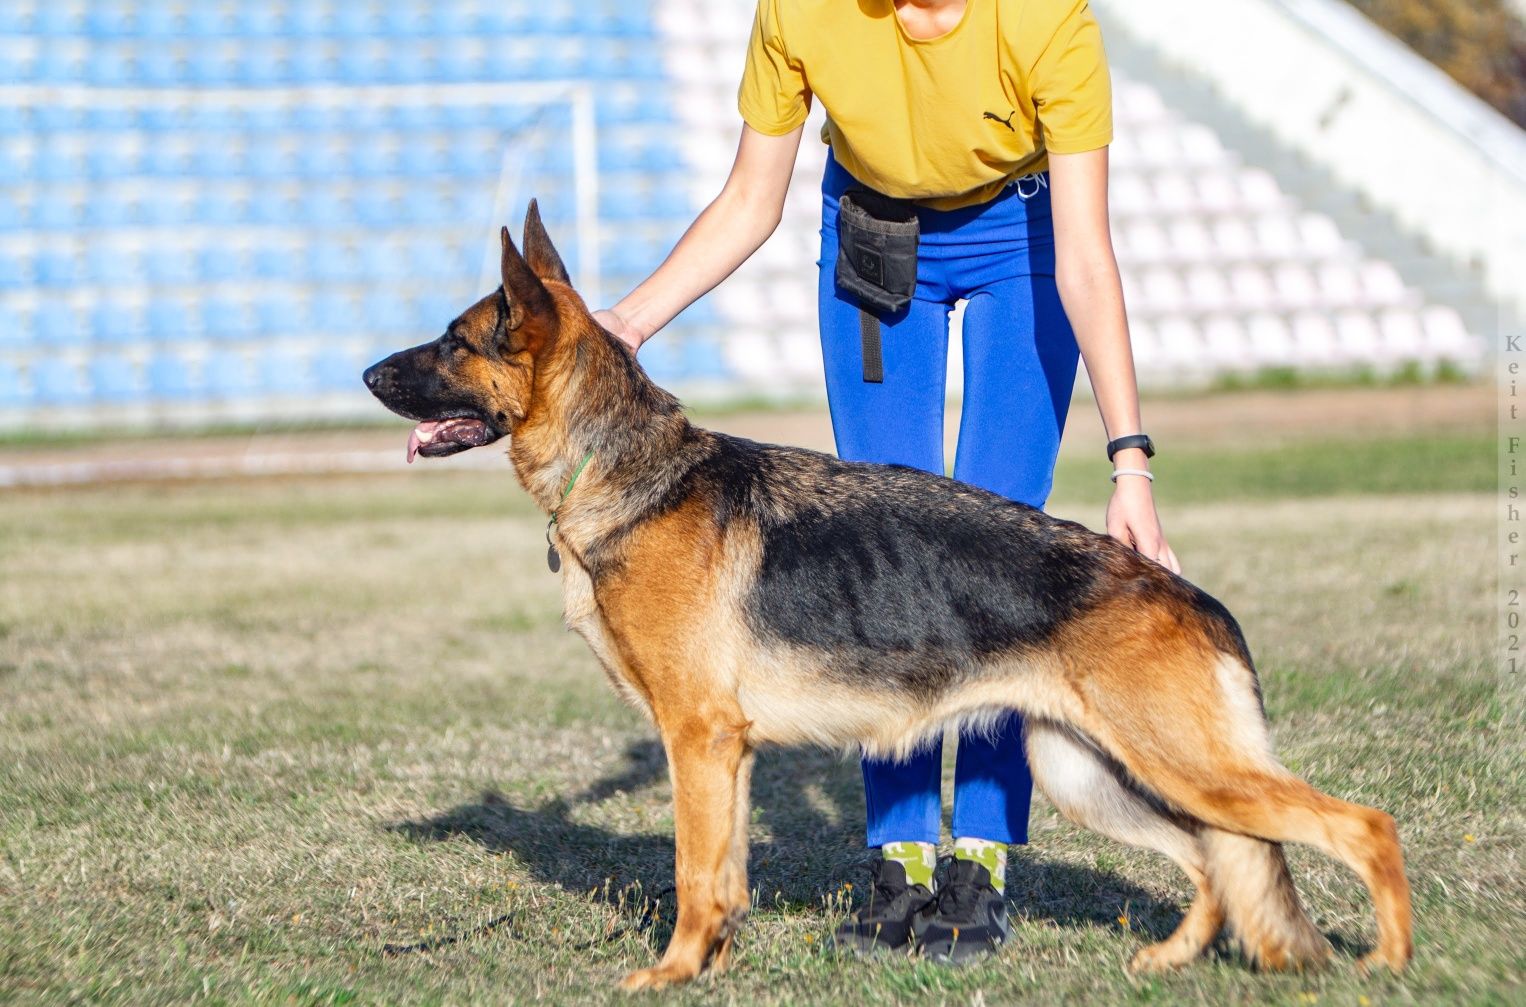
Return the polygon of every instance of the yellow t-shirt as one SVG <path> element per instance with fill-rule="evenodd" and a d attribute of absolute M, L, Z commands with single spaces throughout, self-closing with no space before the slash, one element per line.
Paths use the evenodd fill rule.
<path fill-rule="evenodd" d="M 968 0 L 959 25 L 937 38 L 918 40 L 905 33 L 891 0 L 759 0 L 737 106 L 747 124 L 768 135 L 786 134 L 806 120 L 812 95 L 821 101 L 829 118 L 823 134 L 840 164 L 859 181 L 883 193 L 943 210 L 972 205 L 991 199 L 1011 177 L 1046 169 L 1048 152 L 1076 153 L 1107 146 L 1112 138 L 1110 78 L 1099 29 L 1086 0 Z"/>

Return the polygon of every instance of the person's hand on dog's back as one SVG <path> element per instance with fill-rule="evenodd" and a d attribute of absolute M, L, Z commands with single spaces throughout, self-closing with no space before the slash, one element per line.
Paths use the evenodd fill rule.
<path fill-rule="evenodd" d="M 594 319 L 613 336 L 630 348 L 633 354 L 638 351 L 643 341 L 640 335 L 630 326 L 612 309 L 600 309 L 593 313 Z"/>

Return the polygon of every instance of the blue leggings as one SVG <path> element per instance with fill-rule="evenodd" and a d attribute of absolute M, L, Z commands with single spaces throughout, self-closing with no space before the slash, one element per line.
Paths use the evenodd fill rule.
<path fill-rule="evenodd" d="M 944 425 L 949 318 L 956 300 L 967 300 L 963 322 L 964 395 L 954 478 L 1040 508 L 1045 503 L 1076 374 L 1079 351 L 1056 289 L 1052 221 L 1046 175 L 1015 181 L 987 204 L 951 211 L 919 209 L 921 236 L 917 289 L 909 306 L 882 320 L 883 383 L 864 382 L 858 305 L 835 285 L 838 197 L 858 183 L 829 156 L 823 183 L 819 310 L 828 397 L 838 453 L 843 459 L 904 465 L 944 474 Z M 958 746 L 952 828 L 953 836 L 1026 843 L 1032 781 L 1022 747 L 1022 719 L 1013 712 L 990 734 L 961 734 Z M 941 738 L 901 762 L 866 758 L 862 762 L 867 808 L 867 843 L 872 847 L 895 841 L 938 842 L 940 831 Z"/>

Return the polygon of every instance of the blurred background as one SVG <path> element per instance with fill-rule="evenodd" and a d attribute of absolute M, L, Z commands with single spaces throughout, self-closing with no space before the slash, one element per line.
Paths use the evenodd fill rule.
<path fill-rule="evenodd" d="M 0 14 L 0 431 L 141 430 L 374 418 L 357 373 L 389 350 L 435 336 L 463 305 L 496 283 L 496 227 L 537 196 L 589 302 L 609 305 L 654 267 L 726 177 L 739 129 L 734 96 L 753 6 L 748 0 L 395 0 L 5 0 Z M 1526 308 L 1526 163 L 1526 32 L 1505 1 L 1237 0 L 1221 3 L 1096 1 L 1115 74 L 1114 228 L 1142 379 L 1149 388 L 1192 388 L 1303 375 L 1453 377 L 1479 373 L 1498 328 Z M 813 294 L 823 147 L 808 130 L 783 226 L 750 263 L 642 351 L 651 374 L 696 404 L 821 396 Z"/>
<path fill-rule="evenodd" d="M 405 467 L 407 428 L 364 393 L 361 368 L 394 349 L 434 338 L 467 303 L 497 285 L 497 232 L 535 196 L 588 301 L 608 306 L 656 266 L 726 176 L 740 128 L 734 102 L 754 0 L 0 0 L 0 1001 L 76 1003 L 603 1003 L 620 973 L 651 962 L 672 929 L 672 824 L 664 758 L 648 723 L 616 698 L 584 643 L 564 630 L 558 579 L 545 571 L 545 518 L 514 483 L 501 446 Z M 1132 983 L 1118 966 L 1178 922 L 1190 888 L 1173 866 L 1070 827 L 1041 799 L 1009 880 L 1015 946 L 990 965 L 953 972 L 913 961 L 846 963 L 821 949 L 864 876 L 858 766 L 831 753 L 765 752 L 754 783 L 753 914 L 730 975 L 675 996 L 682 1003 L 1520 1003 L 1519 911 L 1526 898 L 1526 766 L 1496 669 L 1496 348 L 1526 315 L 1526 0 L 1093 0 L 1115 76 L 1112 208 L 1164 524 L 1187 575 L 1234 611 L 1256 656 L 1279 756 L 1326 791 L 1389 810 L 1401 823 L 1419 920 L 1417 965 L 1405 980 L 1359 978 L 1350 968 L 1272 977 L 1231 960 Z M 642 349 L 641 362 L 709 427 L 831 451 L 814 308 L 821 162 L 818 115 L 807 131 L 782 227 L 751 262 Z M 1101 428 L 1081 377 L 1048 509 L 1098 529 L 1110 491 Z M 1293 849 L 1294 876 L 1344 959 L 1371 941 L 1371 907 L 1347 872 Z M 387 957 L 384 946 L 440 939 L 432 953 Z M 949 438 L 957 426 L 959 361 L 951 359 Z"/>

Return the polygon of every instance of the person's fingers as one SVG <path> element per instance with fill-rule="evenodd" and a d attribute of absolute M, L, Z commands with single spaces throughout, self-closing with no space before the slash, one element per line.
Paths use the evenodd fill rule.
<path fill-rule="evenodd" d="M 1180 575 L 1182 571 L 1180 563 L 1170 546 L 1163 542 L 1161 553 L 1161 562 L 1175 574 Z"/>
<path fill-rule="evenodd" d="M 1127 522 L 1121 519 L 1109 519 L 1106 526 L 1107 534 L 1126 545 L 1132 547 L 1134 542 L 1130 527 Z"/>

